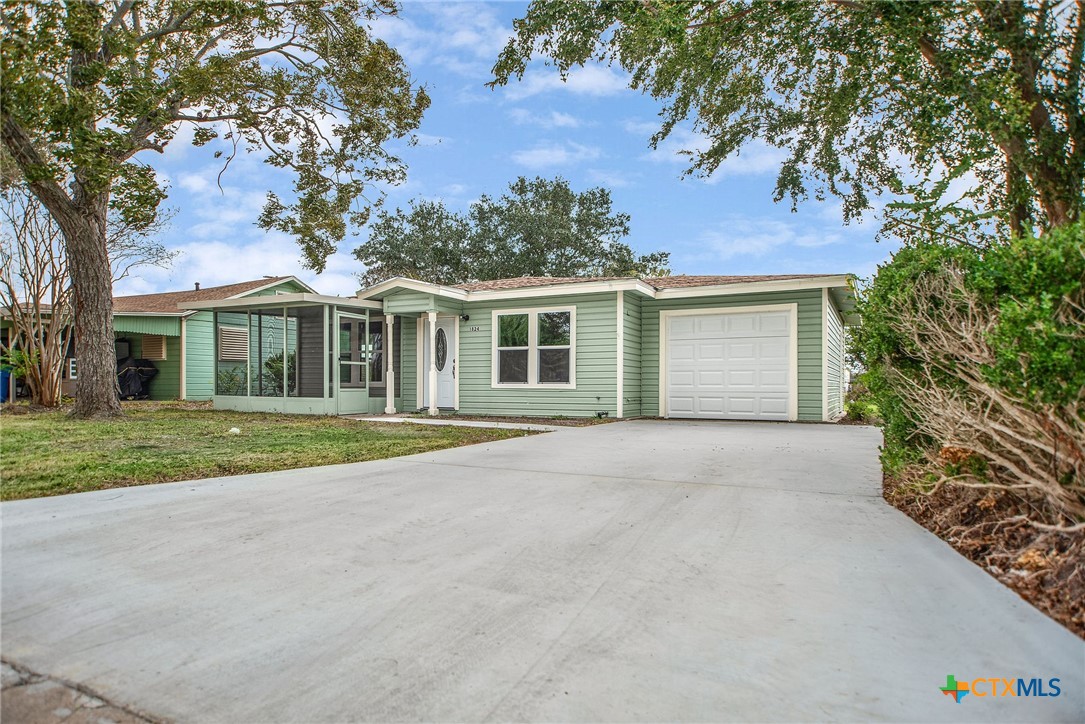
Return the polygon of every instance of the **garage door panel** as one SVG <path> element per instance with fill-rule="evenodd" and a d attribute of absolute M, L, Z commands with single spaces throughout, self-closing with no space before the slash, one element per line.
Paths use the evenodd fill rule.
<path fill-rule="evenodd" d="M 730 342 L 727 346 L 727 350 L 726 357 L 729 362 L 752 361 L 756 359 L 757 355 L 757 345 L 751 341 L 743 341 L 741 342 Z"/>
<path fill-rule="evenodd" d="M 698 387 L 703 388 L 715 388 L 722 389 L 725 385 L 725 374 L 723 370 L 702 370 L 697 373 L 696 379 Z"/>
<path fill-rule="evenodd" d="M 757 385 L 764 390 L 778 390 L 786 392 L 789 382 L 788 377 L 788 373 L 786 369 L 762 369 L 757 371 Z"/>
<path fill-rule="evenodd" d="M 675 396 L 670 398 L 668 402 L 671 407 L 672 412 L 677 415 L 687 414 L 694 412 L 694 397 Z"/>
<path fill-rule="evenodd" d="M 780 415 L 786 417 L 787 411 L 787 401 L 786 397 L 768 397 L 764 396 L 760 398 L 759 412 L 763 415 Z"/>
<path fill-rule="evenodd" d="M 670 359 L 676 363 L 689 362 L 695 361 L 697 357 L 696 353 L 697 345 L 692 342 L 677 342 L 672 344 L 668 352 Z"/>
<path fill-rule="evenodd" d="M 666 325 L 667 347 L 667 415 L 678 417 L 787 420 L 791 405 L 791 312 L 752 312 L 748 313 L 720 313 L 671 317 Z"/>
<path fill-rule="evenodd" d="M 785 338 L 767 338 L 758 342 L 757 349 L 757 356 L 761 363 L 787 363 L 788 344 L 789 340 Z"/>
<path fill-rule="evenodd" d="M 696 345 L 695 360 L 699 362 L 724 361 L 725 357 L 725 352 L 726 346 L 721 342 L 714 341 L 712 342 L 701 342 Z"/>
<path fill-rule="evenodd" d="M 763 313 L 759 315 L 760 323 L 759 330 L 762 334 L 771 335 L 786 335 L 789 329 L 790 313 L 781 312 L 779 313 Z"/>
<path fill-rule="evenodd" d="M 684 370 L 671 370 L 668 375 L 668 380 L 672 389 L 681 388 L 692 388 L 696 386 L 696 369 L 686 369 Z"/>
<path fill-rule="evenodd" d="M 719 415 L 724 413 L 726 408 L 726 400 L 724 397 L 702 396 L 697 398 L 697 411 L 702 415 Z"/>

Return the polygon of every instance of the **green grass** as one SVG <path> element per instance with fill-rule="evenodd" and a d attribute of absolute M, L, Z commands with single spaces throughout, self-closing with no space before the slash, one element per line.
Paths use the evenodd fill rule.
<path fill-rule="evenodd" d="M 116 487 L 381 459 L 522 436 L 524 431 L 475 428 L 437 427 L 407 424 L 379 424 L 324 417 L 218 411 L 186 404 L 137 403 L 126 405 L 126 418 L 112 422 L 73 421 L 60 411 L 0 415 L 0 499 L 7 500 L 64 494 Z M 240 428 L 241 434 L 229 434 L 232 427 Z"/>

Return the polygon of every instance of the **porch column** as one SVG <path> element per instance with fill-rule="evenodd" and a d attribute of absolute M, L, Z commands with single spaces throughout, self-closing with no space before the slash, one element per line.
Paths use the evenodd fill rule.
<path fill-rule="evenodd" d="M 386 401 L 385 414 L 393 414 L 396 412 L 395 405 L 395 381 L 394 366 L 395 344 L 394 326 L 395 316 L 388 314 L 386 318 L 387 368 L 385 377 L 386 387 Z"/>
<path fill-rule="evenodd" d="M 429 311 L 428 313 L 430 364 L 428 373 L 429 383 L 428 391 L 429 393 L 429 401 L 428 414 L 432 416 L 438 415 L 438 409 L 436 399 L 437 373 L 438 373 L 436 362 L 436 335 L 437 311 Z"/>

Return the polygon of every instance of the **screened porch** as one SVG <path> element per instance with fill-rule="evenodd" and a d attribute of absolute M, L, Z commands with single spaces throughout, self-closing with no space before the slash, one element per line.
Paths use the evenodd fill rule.
<path fill-rule="evenodd" d="M 249 411 L 336 415 L 381 413 L 398 407 L 399 333 L 394 317 L 386 318 L 379 303 L 304 293 L 234 299 L 185 307 L 213 311 L 214 406 L 218 409 Z"/>

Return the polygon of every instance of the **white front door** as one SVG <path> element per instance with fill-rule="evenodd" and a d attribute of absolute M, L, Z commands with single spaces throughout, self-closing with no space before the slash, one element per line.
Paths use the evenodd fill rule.
<path fill-rule="evenodd" d="M 456 318 L 438 318 L 436 326 L 436 353 L 435 360 L 437 369 L 436 400 L 436 407 L 450 409 L 455 408 L 455 396 L 457 356 L 456 343 Z M 425 338 L 423 368 L 423 407 L 429 407 L 430 401 L 429 379 L 431 353 L 428 320 L 424 322 Z"/>
<path fill-rule="evenodd" d="M 732 419 L 789 420 L 794 391 L 792 387 L 791 315 L 789 311 L 756 312 L 671 316 L 666 323 L 666 415 L 670 417 Z"/>

